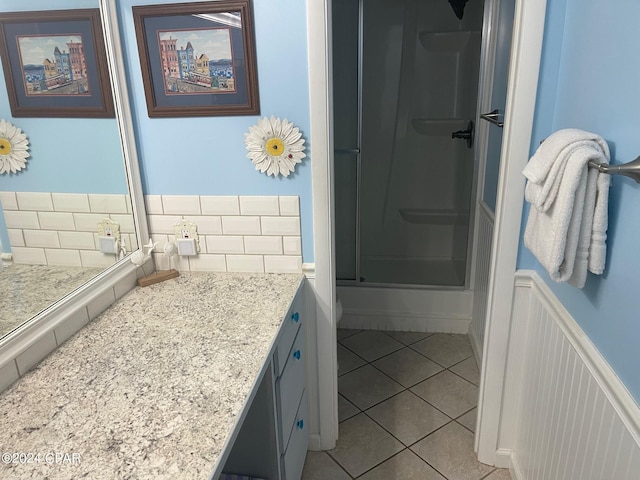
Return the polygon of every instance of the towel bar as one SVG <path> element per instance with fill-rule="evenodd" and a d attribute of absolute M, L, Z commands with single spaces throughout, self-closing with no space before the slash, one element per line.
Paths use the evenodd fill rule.
<path fill-rule="evenodd" d="M 640 156 L 632 161 L 621 165 L 599 164 L 593 160 L 588 161 L 589 167 L 595 168 L 603 173 L 613 175 L 621 175 L 629 177 L 636 181 L 636 183 L 640 183 Z"/>

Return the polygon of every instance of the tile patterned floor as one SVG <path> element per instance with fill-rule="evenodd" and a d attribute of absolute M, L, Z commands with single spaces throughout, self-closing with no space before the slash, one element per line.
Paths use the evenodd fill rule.
<path fill-rule="evenodd" d="M 340 438 L 335 448 L 328 452 L 308 452 L 302 480 L 510 480 L 509 472 L 479 463 L 473 451 L 473 433 L 475 428 L 479 373 L 467 336 L 463 335 L 370 331 L 338 329 L 338 375 Z"/>

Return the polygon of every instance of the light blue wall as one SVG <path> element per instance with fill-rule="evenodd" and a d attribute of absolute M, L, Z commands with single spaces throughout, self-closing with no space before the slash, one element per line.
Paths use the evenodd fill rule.
<path fill-rule="evenodd" d="M 606 3 L 596 0 L 550 0 L 550 16 L 542 63 L 542 74 L 532 149 L 548 134 L 560 128 L 575 127 L 599 133 L 610 143 L 613 164 L 627 162 L 640 154 L 640 62 L 636 51 L 640 42 L 640 3 L 634 0 L 614 0 Z M 640 257 L 638 250 L 640 235 L 640 218 L 637 207 L 640 203 L 640 186 L 628 179 L 613 176 L 610 194 L 607 266 L 603 276 L 590 275 L 583 290 L 549 281 L 547 273 L 536 263 L 535 268 L 547 281 L 555 294 L 580 325 L 617 373 L 635 398 L 640 402 L 640 376 L 637 369 L 640 364 L 640 318 L 637 301 L 640 272 Z M 528 267 L 526 258 L 522 255 L 519 267 Z"/>
<path fill-rule="evenodd" d="M 12 118 L 11 114 L 4 76 L 0 74 L 0 117 L 8 121 L 26 133 L 30 142 L 30 156 L 26 169 L 16 174 L 0 175 L 0 191 L 24 191 L 80 193 L 127 193 L 127 187 L 116 119 L 26 118 Z M 98 0 L 58 0 L 54 2 L 47 0 L 3 0 L 0 4 L 0 12 L 27 11 L 61 9 L 98 8 Z"/>
<path fill-rule="evenodd" d="M 174 0 L 121 0 L 118 5 L 121 23 L 125 61 L 127 66 L 144 192 L 148 194 L 255 195 L 299 195 L 301 209 L 303 257 L 305 262 L 313 262 L 312 200 L 310 163 L 312 156 L 307 149 L 308 156 L 289 178 L 269 177 L 256 171 L 245 153 L 244 134 L 261 117 L 250 116 L 150 119 L 147 113 L 131 6 L 148 4 L 179 3 Z M 301 0 L 279 0 L 276 5 L 268 0 L 253 0 L 261 116 L 272 116 L 286 118 L 300 128 L 309 148 L 309 103 L 306 26 L 306 2 Z M 187 138 L 189 142 L 178 141 Z"/>

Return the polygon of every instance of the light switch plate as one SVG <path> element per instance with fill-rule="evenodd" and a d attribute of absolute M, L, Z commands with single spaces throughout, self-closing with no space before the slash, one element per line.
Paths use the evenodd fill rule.
<path fill-rule="evenodd" d="M 102 253 L 111 254 L 118 254 L 118 241 L 115 237 L 111 236 L 99 236 L 99 248 Z"/>

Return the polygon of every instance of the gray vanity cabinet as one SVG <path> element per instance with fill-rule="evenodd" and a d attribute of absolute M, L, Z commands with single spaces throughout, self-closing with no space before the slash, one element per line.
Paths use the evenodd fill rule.
<path fill-rule="evenodd" d="M 222 480 L 228 478 L 223 474 L 238 475 L 267 480 L 300 480 L 308 446 L 308 404 L 305 389 L 305 377 L 306 341 L 303 297 L 305 285 L 301 285 L 282 324 L 262 375 L 258 380 L 236 429 L 227 446 L 228 456 L 224 460 L 225 452 L 221 456 L 224 468 L 217 467 L 212 478 Z"/>

